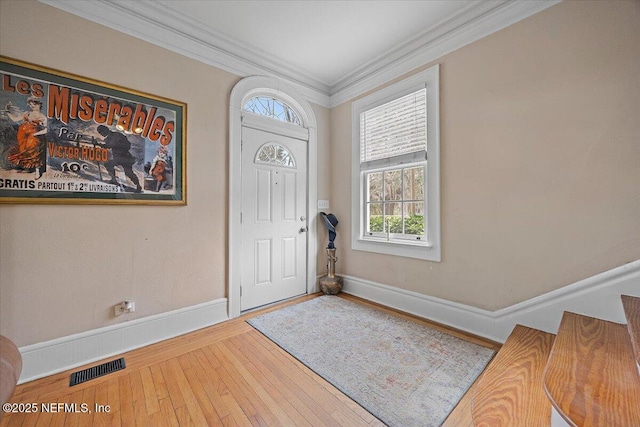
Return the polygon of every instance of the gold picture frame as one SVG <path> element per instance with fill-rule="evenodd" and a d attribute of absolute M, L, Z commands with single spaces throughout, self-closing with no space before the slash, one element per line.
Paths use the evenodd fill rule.
<path fill-rule="evenodd" d="M 9 58 L 0 55 L 0 203 L 126 204 L 186 205 L 186 104 L 181 102 L 137 91 Z"/>

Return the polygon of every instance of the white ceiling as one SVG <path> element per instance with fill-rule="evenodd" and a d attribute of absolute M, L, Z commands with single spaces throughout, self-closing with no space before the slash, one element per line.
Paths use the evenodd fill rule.
<path fill-rule="evenodd" d="M 189 19 L 225 35 L 251 49 L 257 49 L 277 61 L 289 65 L 325 85 L 333 86 L 354 71 L 410 40 L 473 3 L 469 0 L 462 1 L 192 1 L 159 0 L 162 4 Z"/>
<path fill-rule="evenodd" d="M 456 0 L 425 0 L 417 1 L 395 0 L 306 1 L 256 0 L 236 1 L 220 0 L 40 0 L 43 2 L 123 32 L 243 76 L 259 74 L 278 77 L 292 83 L 311 101 L 327 106 L 336 105 L 373 87 L 552 5 L 558 1 Z"/>

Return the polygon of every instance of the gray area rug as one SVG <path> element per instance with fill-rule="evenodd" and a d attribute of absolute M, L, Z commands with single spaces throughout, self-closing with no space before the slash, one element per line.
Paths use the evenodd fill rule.
<path fill-rule="evenodd" d="M 331 383 L 387 425 L 400 427 L 441 425 L 491 359 L 495 351 L 429 328 L 335 296 L 322 296 L 308 301 L 259 316 L 247 321 L 254 327 L 308 367 Z"/>

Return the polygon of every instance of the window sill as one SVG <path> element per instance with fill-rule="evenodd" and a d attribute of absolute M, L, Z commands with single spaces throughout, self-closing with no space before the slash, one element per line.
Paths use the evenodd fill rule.
<path fill-rule="evenodd" d="M 386 237 L 379 237 L 368 236 L 357 239 L 359 242 L 368 243 L 378 243 L 394 245 L 410 246 L 421 247 L 433 247 L 428 241 L 422 241 L 406 239 L 399 239 L 387 240 Z"/>
<path fill-rule="evenodd" d="M 400 240 L 388 241 L 383 238 L 352 238 L 352 249 L 362 251 L 372 252 L 403 257 L 441 262 L 440 248 L 427 242 L 399 241 Z"/>

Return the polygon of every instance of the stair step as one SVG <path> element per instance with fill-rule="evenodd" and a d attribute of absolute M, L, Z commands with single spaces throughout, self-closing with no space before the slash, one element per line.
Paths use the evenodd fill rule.
<path fill-rule="evenodd" d="M 518 426 L 529 427 L 550 426 L 551 406 L 543 387 L 543 374 L 554 339 L 554 335 L 519 325 L 516 325 L 511 334 L 483 374 L 477 385 L 472 405 L 472 412 L 475 426 Z"/>
<path fill-rule="evenodd" d="M 547 366 L 544 378 L 545 389 L 554 408 L 569 426 L 640 426 L 640 378 L 633 356 L 633 352 L 625 325 L 565 312 L 562 319 Z"/>
<path fill-rule="evenodd" d="M 627 328 L 635 353 L 636 362 L 640 370 L 640 298 L 631 296 L 623 295 L 621 297 L 627 321 Z"/>

